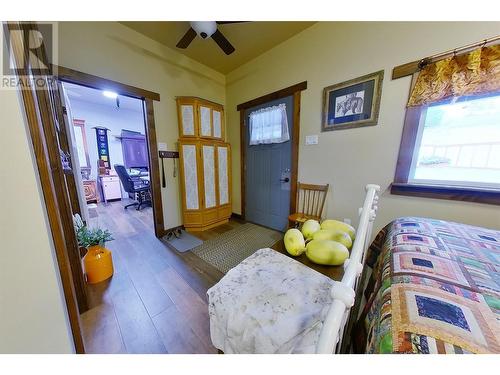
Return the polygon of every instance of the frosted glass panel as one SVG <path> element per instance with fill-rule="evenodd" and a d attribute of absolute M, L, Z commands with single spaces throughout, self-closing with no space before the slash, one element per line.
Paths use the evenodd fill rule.
<path fill-rule="evenodd" d="M 221 138 L 222 134 L 221 133 L 221 113 L 218 111 L 213 110 L 213 132 L 214 132 L 213 136 L 219 138 Z"/>
<path fill-rule="evenodd" d="M 219 192 L 219 204 L 221 205 L 229 203 L 228 178 L 228 162 L 227 147 L 218 147 L 218 168 L 219 176 L 218 174 Z"/>
<path fill-rule="evenodd" d="M 200 106 L 200 115 L 201 131 L 201 135 L 204 136 L 211 136 L 211 122 L 210 115 L 211 111 L 210 108 L 206 107 Z"/>
<path fill-rule="evenodd" d="M 216 206 L 215 184 L 215 176 L 214 153 L 214 146 L 203 146 L 204 185 L 205 191 L 205 208 L 210 208 Z"/>
<path fill-rule="evenodd" d="M 197 168 L 196 153 L 196 145 L 182 145 L 183 159 L 183 163 L 185 183 L 186 205 L 186 209 L 199 209 L 198 188 Z"/>
<path fill-rule="evenodd" d="M 195 134 L 194 125 L 194 110 L 192 105 L 182 105 L 181 108 L 182 118 L 183 134 L 186 135 L 193 135 Z"/>

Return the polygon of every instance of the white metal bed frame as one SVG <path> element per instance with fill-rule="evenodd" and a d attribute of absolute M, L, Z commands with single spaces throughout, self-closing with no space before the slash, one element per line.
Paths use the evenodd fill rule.
<path fill-rule="evenodd" d="M 380 186 L 369 183 L 366 187 L 366 193 L 363 206 L 359 210 L 360 219 L 355 239 L 350 256 L 344 264 L 344 275 L 340 282 L 335 281 L 331 291 L 333 301 L 325 318 L 316 349 L 316 353 L 321 354 L 332 354 L 341 346 L 342 338 L 349 315 L 350 310 L 355 301 L 355 290 L 363 269 L 364 259 L 371 240 L 372 229 L 378 207 L 377 205 L 379 197 L 377 193 L 380 191 Z"/>

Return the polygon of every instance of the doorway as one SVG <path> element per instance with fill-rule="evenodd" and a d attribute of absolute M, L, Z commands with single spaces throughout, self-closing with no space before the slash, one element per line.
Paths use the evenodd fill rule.
<path fill-rule="evenodd" d="M 246 220 L 267 227 L 283 232 L 288 227 L 288 217 L 290 213 L 290 201 L 292 149 L 293 121 L 293 97 L 289 96 L 284 98 L 267 102 L 257 106 L 247 109 L 245 114 L 247 126 L 246 131 L 246 164 L 245 169 L 247 185 L 245 201 Z M 252 125 L 257 116 L 266 116 L 266 111 L 276 111 L 278 119 L 283 111 L 287 117 L 281 119 L 282 124 L 274 123 L 273 128 L 267 133 L 272 137 L 272 132 L 286 134 L 286 141 L 281 136 L 272 143 L 263 142 L 266 140 L 257 141 L 262 143 L 252 144 Z M 264 121 L 270 121 L 270 116 L 267 117 Z M 288 127 L 288 132 L 281 127 Z M 268 129 L 267 124 L 262 125 Z"/>
<path fill-rule="evenodd" d="M 150 172 L 146 134 L 143 100 L 120 95 L 115 92 L 95 89 L 71 83 L 63 82 L 60 88 L 67 118 L 68 132 L 72 150 L 73 167 L 81 172 L 76 177 L 82 219 L 91 226 L 107 226 L 119 236 L 115 231 L 133 231 L 136 225 L 143 225 L 153 231 L 153 218 L 151 205 Z M 129 225 L 116 225 L 116 223 L 124 223 Z"/>
<path fill-rule="evenodd" d="M 281 231 L 286 230 L 288 214 L 295 212 L 297 192 L 300 127 L 300 114 L 301 92 L 307 88 L 307 81 L 299 83 L 237 105 L 237 109 L 240 113 L 240 148 L 241 182 L 241 218 Z M 284 104 L 286 108 L 286 116 L 288 124 L 289 141 L 276 144 L 250 145 L 249 115 L 254 111 L 271 106 Z"/>

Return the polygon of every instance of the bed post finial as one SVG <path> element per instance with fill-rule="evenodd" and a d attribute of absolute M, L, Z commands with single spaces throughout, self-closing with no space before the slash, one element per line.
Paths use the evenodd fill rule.
<path fill-rule="evenodd" d="M 372 188 L 377 192 L 381 191 L 380 190 L 380 186 L 375 184 L 367 184 L 365 188 L 366 192 L 367 191 Z"/>

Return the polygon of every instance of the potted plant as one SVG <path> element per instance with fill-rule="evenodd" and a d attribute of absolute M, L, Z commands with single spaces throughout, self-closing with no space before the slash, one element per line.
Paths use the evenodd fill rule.
<path fill-rule="evenodd" d="M 89 284 L 97 283 L 107 279 L 113 275 L 112 252 L 104 247 L 106 241 L 110 241 L 114 239 L 109 231 L 97 227 L 93 228 L 88 228 L 77 214 L 74 219 L 74 222 L 79 246 L 80 246 L 88 250 L 83 258 L 84 271 Z"/>

